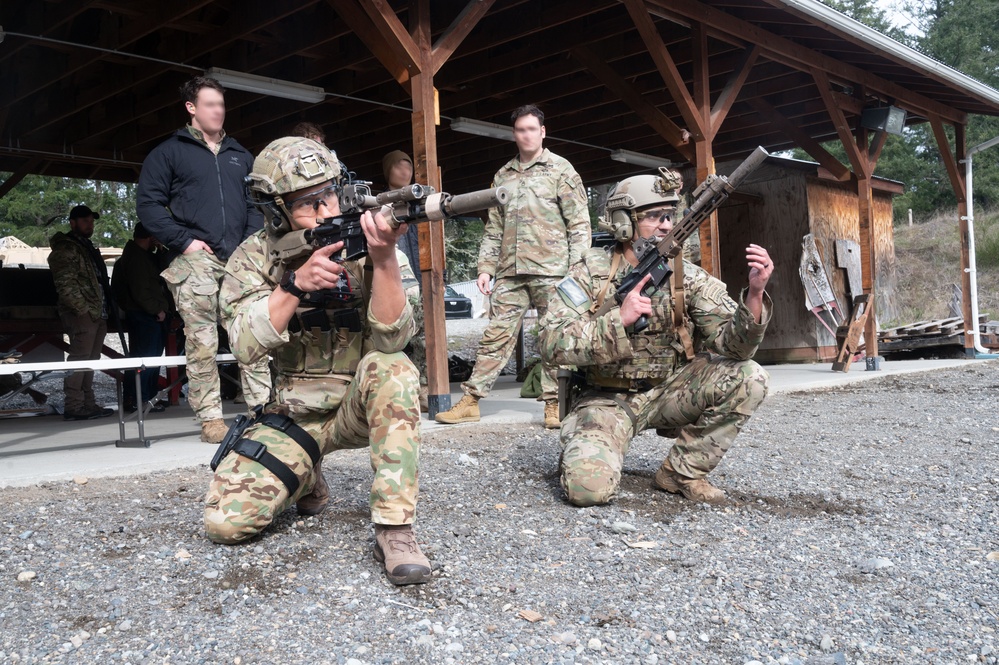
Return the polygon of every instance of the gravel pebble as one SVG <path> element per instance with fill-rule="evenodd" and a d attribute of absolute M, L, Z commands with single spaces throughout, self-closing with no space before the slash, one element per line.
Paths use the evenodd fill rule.
<path fill-rule="evenodd" d="M 565 503 L 557 476 L 558 434 L 534 425 L 469 425 L 425 433 L 417 535 L 436 572 L 430 584 L 400 589 L 389 584 L 372 556 L 368 504 L 370 465 L 366 450 L 334 452 L 323 466 L 335 499 L 323 514 L 304 520 L 290 509 L 253 542 L 233 547 L 212 544 L 203 534 L 201 501 L 211 475 L 207 467 L 89 480 L 84 491 L 74 481 L 1 489 L 0 570 L 11 580 L 0 588 L 0 663 L 346 663 L 366 665 L 397 663 L 687 663 L 699 665 L 853 665 L 996 662 L 999 555 L 999 446 L 994 395 L 999 383 L 999 363 L 989 362 L 951 370 L 887 377 L 837 389 L 770 396 L 711 478 L 731 498 L 725 506 L 700 506 L 649 487 L 670 443 L 650 432 L 635 438 L 624 464 L 620 494 L 608 507 L 576 508 Z M 543 617 L 534 623 L 517 615 L 527 608 Z M 655 548 L 631 547 L 623 541 L 657 543 Z M 635 532 L 615 533 L 615 524 L 631 525 Z M 12 582 L 29 571 L 37 576 L 30 582 Z M 464 454 L 479 464 L 456 463 Z"/>

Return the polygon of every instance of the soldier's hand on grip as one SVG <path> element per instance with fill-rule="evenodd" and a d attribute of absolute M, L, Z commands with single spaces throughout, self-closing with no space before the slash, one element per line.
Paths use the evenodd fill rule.
<path fill-rule="evenodd" d="M 332 254 L 339 252 L 344 242 L 338 242 L 331 245 L 321 247 L 315 250 L 301 267 L 295 271 L 296 277 L 296 286 L 306 292 L 311 292 L 335 287 L 339 280 L 339 276 L 343 269 L 341 265 L 330 258 Z"/>
<path fill-rule="evenodd" d="M 642 295 L 642 291 L 651 278 L 651 275 L 646 275 L 630 292 L 625 298 L 621 305 L 620 310 L 622 321 L 625 326 L 631 326 L 639 319 L 652 313 L 651 298 Z"/>

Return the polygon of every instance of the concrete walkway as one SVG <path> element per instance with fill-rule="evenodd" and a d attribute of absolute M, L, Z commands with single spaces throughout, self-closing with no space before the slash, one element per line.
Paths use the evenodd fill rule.
<path fill-rule="evenodd" d="M 80 476 L 93 477 L 133 475 L 154 471 L 205 465 L 205 473 L 216 446 L 200 442 L 200 428 L 186 403 L 146 418 L 145 435 L 151 442 L 150 448 L 117 448 L 114 444 L 119 438 L 118 422 L 114 417 L 92 421 L 64 421 L 59 415 L 0 419 L 0 487 L 33 485 L 39 482 L 65 480 Z M 893 375 L 970 365 L 982 361 L 957 359 L 953 360 L 918 360 L 883 362 L 881 371 L 866 372 L 863 363 L 855 363 L 848 374 L 831 372 L 829 363 L 818 365 L 776 365 L 765 368 L 771 373 L 771 393 L 833 387 Z M 482 424 L 533 423 L 540 426 L 543 420 L 543 404 L 519 397 L 520 384 L 511 377 L 501 377 L 489 398 L 481 400 Z M 471 424 L 446 426 L 429 420 L 424 414 L 424 432 L 440 436 L 449 429 L 475 426 Z M 126 437 L 137 438 L 137 427 L 134 421 L 126 423 Z M 241 412 L 239 407 L 226 403 L 226 421 Z M 459 384 L 451 384 L 452 399 L 455 403 L 460 396 Z"/>

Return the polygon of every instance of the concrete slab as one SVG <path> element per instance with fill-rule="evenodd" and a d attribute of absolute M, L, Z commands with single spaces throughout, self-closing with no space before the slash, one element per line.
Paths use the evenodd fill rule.
<path fill-rule="evenodd" d="M 47 481 L 67 480 L 78 476 L 91 477 L 122 476 L 203 465 L 206 470 L 216 446 L 200 442 L 200 428 L 186 404 L 147 417 L 145 432 L 151 443 L 150 448 L 118 448 L 114 445 L 120 436 L 115 417 L 92 421 L 65 421 L 59 416 L 39 416 L 0 420 L 0 487 L 25 486 Z M 863 364 L 855 364 L 849 374 L 831 372 L 828 365 L 782 365 L 766 366 L 771 375 L 771 392 L 776 393 L 834 387 L 893 375 L 970 365 L 985 361 L 957 359 L 953 360 L 919 360 L 883 362 L 881 371 L 866 372 Z M 490 397 L 481 402 L 482 424 L 521 423 L 543 425 L 543 405 L 538 401 L 519 398 L 520 384 L 511 377 L 500 377 Z M 479 424 L 441 425 L 424 417 L 423 428 L 429 445 L 448 431 Z M 240 412 L 240 407 L 226 403 L 225 414 L 228 421 Z M 132 422 L 127 425 L 126 437 L 137 438 L 137 426 Z M 459 384 L 451 384 L 452 400 L 460 398 Z"/>

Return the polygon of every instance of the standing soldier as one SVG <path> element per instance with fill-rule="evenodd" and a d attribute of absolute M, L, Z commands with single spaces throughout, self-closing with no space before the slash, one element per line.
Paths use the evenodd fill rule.
<path fill-rule="evenodd" d="M 478 288 L 485 295 L 491 295 L 491 319 L 480 341 L 472 376 L 461 385 L 465 396 L 451 409 L 436 415 L 436 421 L 443 423 L 477 422 L 480 418 L 478 400 L 487 396 L 515 348 L 519 329 L 526 311 L 532 304 L 541 319 L 555 295 L 554 286 L 590 247 L 590 223 L 586 192 L 580 177 L 568 161 L 542 147 L 545 136 L 544 115 L 535 105 L 524 105 L 512 113 L 513 133 L 519 153 L 496 173 L 492 187 L 505 186 L 511 193 L 506 207 L 491 209 L 478 259 Z M 543 365 L 540 400 L 545 402 L 545 428 L 556 428 L 560 425 L 557 400 L 556 368 L 549 357 L 541 353 Z M 495 283 L 490 290 L 490 282 L 495 276 Z"/>
<path fill-rule="evenodd" d="M 108 317 L 113 304 L 110 299 L 107 269 L 99 251 L 90 240 L 94 230 L 94 220 L 101 216 L 84 205 L 77 205 L 70 212 L 70 233 L 55 233 L 50 242 L 52 250 L 48 259 L 58 297 L 58 310 L 64 331 L 69 339 L 68 361 L 99 359 L 106 334 Z M 93 371 L 70 372 L 64 380 L 64 419 L 69 420 L 85 420 L 112 415 L 114 410 L 97 405 L 93 388 Z"/>
<path fill-rule="evenodd" d="M 262 215 L 248 201 L 244 179 L 252 167 L 252 155 L 224 131 L 224 88 L 214 78 L 196 77 L 180 88 L 191 122 L 155 148 L 144 161 L 137 188 L 136 205 L 139 218 L 149 233 L 176 254 L 163 274 L 185 326 L 189 402 L 201 424 L 203 442 L 219 443 L 226 434 L 221 403 L 220 379 L 215 357 L 218 349 L 219 289 L 227 260 L 242 240 L 262 227 Z M 243 393 L 250 407 L 268 402 L 271 388 L 267 357 L 259 358 L 252 367 L 240 366 Z"/>
<path fill-rule="evenodd" d="M 322 219 L 339 215 L 340 165 L 335 155 L 319 142 L 288 136 L 270 143 L 254 161 L 250 188 L 265 213 L 265 230 L 254 234 L 238 248 L 228 264 L 222 287 L 223 312 L 235 355 L 248 364 L 273 354 L 276 398 L 221 460 L 207 494 L 204 521 L 210 539 L 232 545 L 254 536 L 294 502 L 300 514 L 317 515 L 329 502 L 329 490 L 321 469 L 322 456 L 334 450 L 368 447 L 374 476 L 369 501 L 375 532 L 374 557 L 384 564 L 388 579 L 396 585 L 429 582 L 431 565 L 420 550 L 413 528 L 418 490 L 418 465 L 420 440 L 417 371 L 402 351 L 414 331 L 412 311 L 404 292 L 395 244 L 408 225 L 393 230 L 382 214 L 363 213 L 361 222 L 370 254 L 359 261 L 334 262 L 330 257 L 341 249 L 343 242 L 317 249 L 291 270 L 272 263 L 269 246 L 290 232 L 316 227 Z"/>
<path fill-rule="evenodd" d="M 623 180 L 609 196 L 605 221 L 618 243 L 611 249 L 591 249 L 559 284 L 541 331 L 542 352 L 562 365 L 576 365 L 586 374 L 586 387 L 561 427 L 561 483 L 571 503 L 580 506 L 608 503 L 617 492 L 624 458 L 633 437 L 649 427 L 677 441 L 654 478 L 655 487 L 699 502 L 722 503 L 726 494 L 705 479 L 721 460 L 740 430 L 764 399 L 768 389 L 769 375 L 751 359 L 761 342 L 773 308 L 765 288 L 774 267 L 766 250 L 754 244 L 745 249 L 750 281 L 737 304 L 728 295 L 726 285 L 678 256 L 672 263 L 677 280 L 646 298 L 641 292 L 649 278 L 641 280 L 620 304 L 598 318 L 596 311 L 614 296 L 618 285 L 639 262 L 632 245 L 640 239 L 668 234 L 678 205 L 679 175 L 663 170 L 662 176 L 641 175 Z M 648 326 L 636 332 L 634 325 L 642 315 L 647 317 Z"/>

